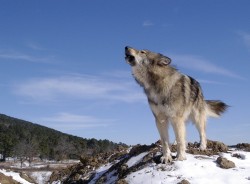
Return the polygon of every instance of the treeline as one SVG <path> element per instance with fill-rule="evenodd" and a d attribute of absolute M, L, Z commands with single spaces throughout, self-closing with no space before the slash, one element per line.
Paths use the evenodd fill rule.
<path fill-rule="evenodd" d="M 126 145 L 121 143 L 117 144 L 107 140 L 86 139 L 75 136 L 69 135 L 46 127 L 22 120 L 14 118 L 1 114 L 0 115 L 0 153 L 2 157 L 1 160 L 4 161 L 8 157 L 16 157 L 21 160 L 23 159 L 27 160 L 31 162 L 34 157 L 39 157 L 42 159 L 58 160 L 69 159 L 78 159 L 82 155 L 92 155 L 104 152 L 108 152 L 112 151 L 118 147 L 118 146 L 122 146 L 126 147 Z"/>

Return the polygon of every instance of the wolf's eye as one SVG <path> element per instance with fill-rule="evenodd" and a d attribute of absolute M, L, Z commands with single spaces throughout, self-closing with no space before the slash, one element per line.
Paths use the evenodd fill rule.
<path fill-rule="evenodd" d="M 146 54 L 146 51 L 145 50 L 141 50 L 140 53 L 145 54 Z"/>

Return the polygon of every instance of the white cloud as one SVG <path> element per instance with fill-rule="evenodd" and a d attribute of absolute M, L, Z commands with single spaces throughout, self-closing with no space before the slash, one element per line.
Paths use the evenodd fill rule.
<path fill-rule="evenodd" d="M 110 124 L 116 120 L 110 119 L 100 119 L 92 116 L 86 115 L 80 115 L 62 112 L 63 113 L 58 113 L 54 115 L 55 116 L 41 118 L 40 120 L 52 128 L 58 129 L 61 130 L 76 130 L 88 128 L 102 127 L 106 127 L 112 125 Z"/>
<path fill-rule="evenodd" d="M 16 94 L 27 97 L 32 100 L 37 101 L 54 101 L 67 99 L 98 100 L 102 99 L 107 100 L 127 102 L 139 102 L 146 99 L 143 92 L 138 88 L 133 80 L 129 81 L 119 78 L 111 79 L 106 76 L 75 75 L 71 75 L 67 76 L 45 78 L 41 78 L 33 79 L 21 83 L 16 85 L 14 91 Z"/>
<path fill-rule="evenodd" d="M 189 55 L 172 55 L 171 57 L 174 61 L 173 60 L 174 65 L 176 62 L 177 66 L 179 66 L 190 69 L 198 71 L 207 73 L 211 73 L 225 76 L 233 78 L 241 79 L 245 79 L 244 78 L 235 73 L 228 70 L 224 68 L 218 66 L 201 57 L 197 56 Z"/>
<path fill-rule="evenodd" d="M 27 45 L 28 47 L 34 50 L 39 51 L 48 50 L 44 48 L 38 44 L 33 42 L 28 42 Z"/>
<path fill-rule="evenodd" d="M 147 20 L 148 21 L 144 21 L 142 25 L 145 27 L 149 27 L 154 25 L 151 21 Z"/>
<path fill-rule="evenodd" d="M 206 80 L 202 79 L 198 79 L 198 80 L 200 83 L 209 84 L 223 85 L 226 85 L 226 83 L 218 82 L 219 81 Z"/>
<path fill-rule="evenodd" d="M 249 50 L 250 48 L 250 34 L 246 32 L 240 31 L 239 30 L 238 34 L 242 39 L 245 45 L 246 45 Z"/>
<path fill-rule="evenodd" d="M 64 123 L 70 123 L 68 122 L 77 123 L 90 123 L 99 121 L 99 119 L 97 119 L 91 116 L 79 115 L 67 113 L 62 112 L 64 113 L 59 113 L 55 116 L 51 117 L 43 118 L 43 120 L 51 122 Z"/>
<path fill-rule="evenodd" d="M 48 63 L 52 61 L 52 58 L 50 57 L 41 57 L 33 56 L 31 55 L 13 51 L 10 52 L 2 51 L 0 53 L 0 62 L 4 60 L 1 59 L 15 60 L 13 61 L 22 61 L 38 63 Z"/>

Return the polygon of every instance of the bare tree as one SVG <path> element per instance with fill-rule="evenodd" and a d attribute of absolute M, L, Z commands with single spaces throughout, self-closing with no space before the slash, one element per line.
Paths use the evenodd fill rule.
<path fill-rule="evenodd" d="M 18 143 L 14 148 L 14 153 L 16 157 L 20 160 L 21 164 L 21 169 L 23 166 L 23 164 L 26 159 L 29 163 L 29 166 L 31 166 L 31 164 L 33 160 L 33 159 L 37 154 L 38 150 L 37 152 L 37 147 L 35 143 L 32 143 L 32 141 L 22 141 Z"/>
<path fill-rule="evenodd" d="M 58 145 L 55 148 L 55 159 L 59 161 L 60 160 L 68 159 L 70 154 L 75 154 L 75 150 L 76 150 L 73 144 L 65 138 L 60 138 Z"/>
<path fill-rule="evenodd" d="M 22 169 L 23 165 L 23 164 L 26 159 L 26 142 L 22 141 L 18 143 L 14 148 L 14 153 L 18 160 L 20 160 L 21 166 Z"/>

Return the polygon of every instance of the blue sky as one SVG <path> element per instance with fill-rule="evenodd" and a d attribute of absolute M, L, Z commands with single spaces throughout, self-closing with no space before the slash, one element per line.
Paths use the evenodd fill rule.
<path fill-rule="evenodd" d="M 250 86 L 250 2 L 246 0 L 238 1 L 223 0 L 219 1 L 167 1 L 159 0 L 151 1 L 133 0 L 121 1 L 110 0 L 104 1 L 98 0 L 52 1 L 6 1 L 2 0 L 0 6 L 0 113 L 12 116 L 50 127 L 71 134 L 87 138 L 107 139 L 117 142 L 123 142 L 129 144 L 145 143 L 149 144 L 159 139 L 153 116 L 149 108 L 143 91 L 135 82 L 131 75 L 130 67 L 124 62 L 124 47 L 128 45 L 140 49 L 147 49 L 164 54 L 172 58 L 172 62 L 180 71 L 197 79 L 201 84 L 206 99 L 219 99 L 224 101 L 232 107 L 219 119 L 209 119 L 207 129 L 208 139 L 222 141 L 228 144 L 234 144 L 240 142 L 250 142 L 250 120 L 249 115 L 250 100 L 249 96 Z M 198 132 L 192 124 L 187 124 L 187 140 L 192 141 L 199 141 Z M 171 132 L 171 140 L 175 139 Z"/>

